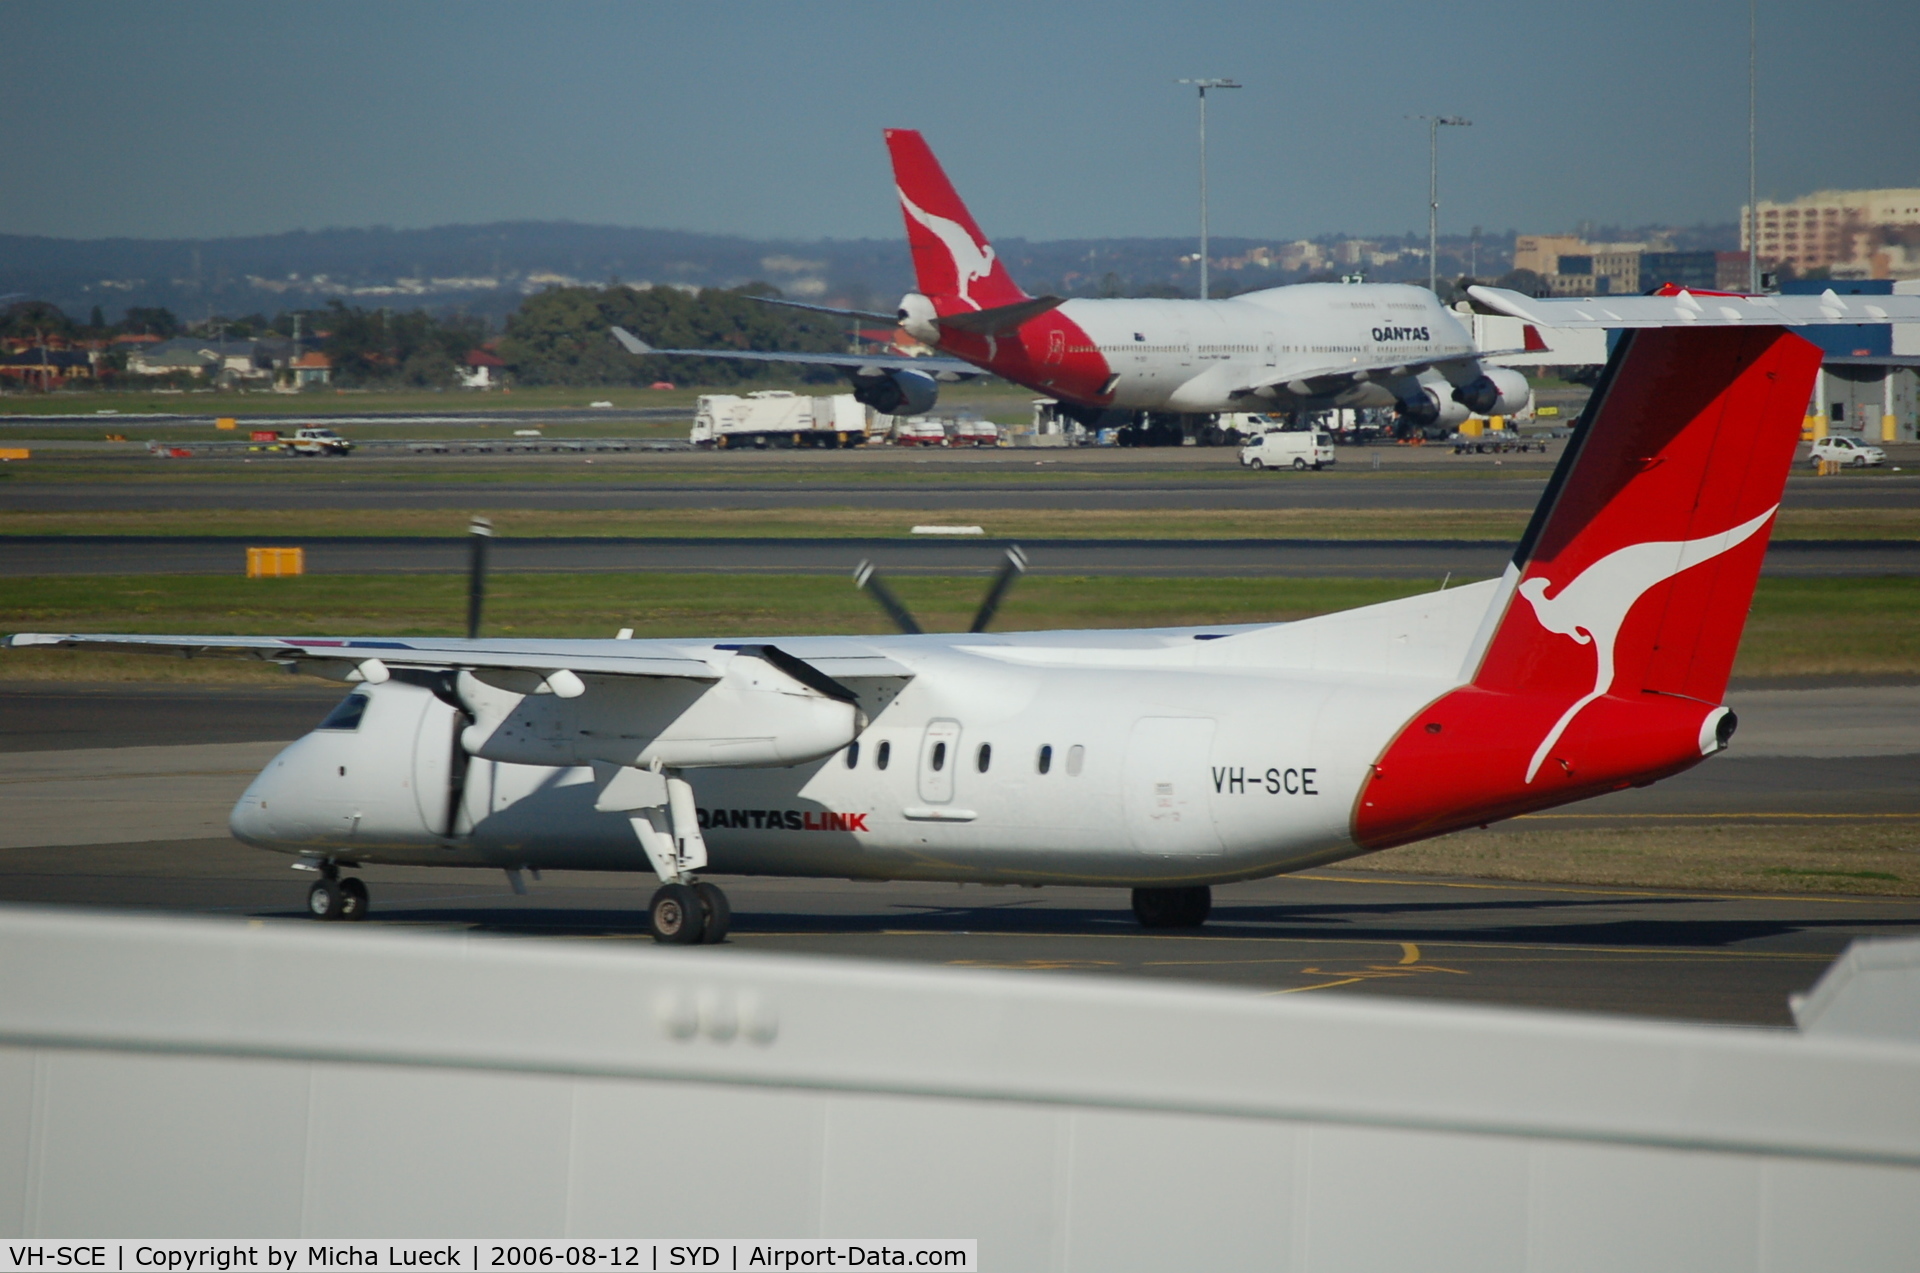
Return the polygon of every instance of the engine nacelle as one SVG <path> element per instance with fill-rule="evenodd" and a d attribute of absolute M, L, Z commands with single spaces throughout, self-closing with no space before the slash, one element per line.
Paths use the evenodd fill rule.
<path fill-rule="evenodd" d="M 937 402 L 939 384 L 931 374 L 911 369 L 891 369 L 872 375 L 855 375 L 853 383 L 853 394 L 857 401 L 884 414 L 898 416 L 919 416 L 931 411 Z"/>
<path fill-rule="evenodd" d="M 1524 410 L 1531 400 L 1531 387 L 1521 373 L 1505 367 L 1487 367 L 1474 379 L 1454 388 L 1451 398 L 1473 414 L 1510 416 Z"/>
<path fill-rule="evenodd" d="M 1439 427 L 1452 431 L 1472 414 L 1467 407 L 1453 400 L 1443 399 L 1435 387 L 1422 385 L 1413 397 L 1399 399 L 1395 408 L 1402 426 L 1426 429 Z"/>
<path fill-rule="evenodd" d="M 914 292 L 904 295 L 896 312 L 901 326 L 910 336 L 930 346 L 938 345 L 941 334 L 937 325 L 937 311 L 931 299 L 923 294 Z"/>

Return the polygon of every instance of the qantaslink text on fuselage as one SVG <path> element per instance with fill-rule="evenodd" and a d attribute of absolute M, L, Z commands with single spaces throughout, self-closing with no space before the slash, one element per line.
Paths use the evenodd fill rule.
<path fill-rule="evenodd" d="M 824 810 L 697 808 L 696 813 L 701 829 L 727 828 L 802 831 L 867 832 L 869 812 L 847 813 Z"/>

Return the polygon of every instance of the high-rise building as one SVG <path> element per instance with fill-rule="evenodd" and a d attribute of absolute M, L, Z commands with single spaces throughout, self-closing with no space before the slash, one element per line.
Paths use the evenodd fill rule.
<path fill-rule="evenodd" d="M 1787 266 L 1801 276 L 1820 269 L 1837 278 L 1875 279 L 1920 277 L 1920 187 L 1853 191 L 1823 191 L 1786 202 L 1761 200 L 1758 204 L 1758 255 L 1765 268 Z M 1749 217 L 1742 208 L 1742 248 L 1749 247 Z"/>

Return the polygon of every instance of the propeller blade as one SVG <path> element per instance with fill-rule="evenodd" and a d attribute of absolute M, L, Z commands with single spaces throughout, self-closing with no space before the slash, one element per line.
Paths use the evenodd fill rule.
<path fill-rule="evenodd" d="M 976 613 L 968 632 L 973 633 L 984 632 L 996 614 L 1005 597 L 1018 578 L 1026 569 L 1027 560 L 1023 551 L 1017 545 L 1008 547 L 1005 555 L 1006 559 L 987 594 Z"/>
<path fill-rule="evenodd" d="M 490 519 L 476 515 L 470 523 L 470 554 L 466 637 L 470 640 L 478 639 L 480 632 L 486 585 L 486 568 L 487 546 L 494 532 Z"/>
<path fill-rule="evenodd" d="M 463 707 L 456 710 L 453 720 L 443 835 L 449 839 L 458 836 L 458 824 L 472 757 L 463 744 L 462 737 L 465 728 L 473 723 L 473 718 Z"/>
<path fill-rule="evenodd" d="M 922 634 L 923 630 L 911 614 L 879 576 L 877 571 L 870 561 L 864 560 L 857 566 L 853 576 L 857 588 L 869 591 L 898 628 L 905 634 Z"/>

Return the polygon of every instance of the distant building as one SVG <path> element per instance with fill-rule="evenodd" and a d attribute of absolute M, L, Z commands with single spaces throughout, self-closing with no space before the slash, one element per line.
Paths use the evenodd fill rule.
<path fill-rule="evenodd" d="M 1528 270 L 1543 277 L 1559 272 L 1558 260 L 1562 254 L 1575 255 L 1585 253 L 1589 247 L 1579 236 L 1519 235 L 1515 239 L 1514 268 Z"/>
<path fill-rule="evenodd" d="M 202 342 L 182 338 L 164 341 L 138 348 L 128 354 L 127 373 L 133 376 L 160 376 L 185 373 L 197 378 L 208 378 L 220 364 L 220 359 L 209 350 L 202 348 Z"/>
<path fill-rule="evenodd" d="M 499 356 L 483 348 L 471 349 L 463 358 L 461 365 L 456 368 L 456 373 L 463 388 L 486 390 L 497 387 L 503 383 L 506 364 Z"/>
<path fill-rule="evenodd" d="M 1884 279 L 1920 277 L 1920 187 L 1853 191 L 1821 191 L 1789 202 L 1761 201 L 1757 204 L 1759 257 L 1767 268 L 1786 266 L 1801 276 L 1820 270 L 1835 278 Z M 1751 248 L 1748 211 L 1742 207 L 1742 248 Z"/>
<path fill-rule="evenodd" d="M 40 389 L 51 389 L 65 382 L 90 378 L 95 375 L 94 359 L 87 351 L 40 346 L 0 354 L 0 378 Z"/>
<path fill-rule="evenodd" d="M 1643 254 L 1666 245 L 1659 242 L 1629 242 L 1591 243 L 1577 236 L 1517 235 L 1513 268 L 1529 270 L 1541 276 L 1551 296 L 1581 296 L 1637 293 L 1643 289 L 1641 261 Z"/>
<path fill-rule="evenodd" d="M 1715 290 L 1747 292 L 1751 282 L 1747 251 L 1715 252 Z"/>
<path fill-rule="evenodd" d="M 1718 281 L 1717 253 L 1710 251 L 1688 252 L 1648 252 L 1641 254 L 1639 274 L 1642 287 L 1634 290 L 1645 290 L 1672 284 L 1691 290 L 1716 290 Z"/>
<path fill-rule="evenodd" d="M 1851 324 L 1847 325 L 1808 325 L 1795 330 L 1823 350 L 1823 365 L 1807 413 L 1824 417 L 1829 432 L 1871 441 L 1920 441 L 1920 324 Z M 1780 288 L 1785 294 L 1814 295 L 1830 289 L 1844 295 L 1920 294 L 1920 280 L 1845 280 L 1815 279 L 1785 281 Z"/>
<path fill-rule="evenodd" d="M 333 366 L 329 357 L 323 353 L 316 350 L 303 353 L 291 360 L 288 368 L 294 387 L 324 386 L 330 382 Z"/>

